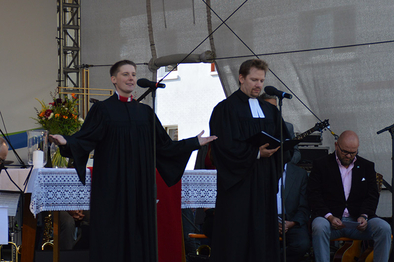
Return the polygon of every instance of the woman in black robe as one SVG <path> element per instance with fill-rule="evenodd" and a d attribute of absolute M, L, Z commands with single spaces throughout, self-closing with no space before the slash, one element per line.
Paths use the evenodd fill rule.
<path fill-rule="evenodd" d="M 192 151 L 216 138 L 214 137 L 202 137 L 202 132 L 196 137 L 178 141 L 172 141 L 150 107 L 133 100 L 131 94 L 135 87 L 136 81 L 136 65 L 132 61 L 123 60 L 114 64 L 110 69 L 111 80 L 115 87 L 117 93 L 104 101 L 95 103 L 90 110 L 80 131 L 70 137 L 64 137 L 56 135 L 50 137 L 61 146 L 62 155 L 74 158 L 74 164 L 81 181 L 85 182 L 86 165 L 90 152 L 94 149 L 94 160 L 90 210 L 91 214 L 90 229 L 90 262 L 107 261 L 156 262 L 157 253 L 155 211 L 156 202 L 153 140 L 153 120 L 155 118 L 157 169 L 169 187 L 180 180 Z"/>
<path fill-rule="evenodd" d="M 217 169 L 217 196 L 212 241 L 212 261 L 217 262 L 271 262 L 280 261 L 278 223 L 276 197 L 278 181 L 280 174 L 280 165 L 278 148 L 272 149 L 267 149 L 268 144 L 258 147 L 245 140 L 263 131 L 275 137 L 280 137 L 280 115 L 276 107 L 258 98 L 262 88 L 268 68 L 267 64 L 261 60 L 255 59 L 246 61 L 241 65 L 239 77 L 240 89 L 221 102 L 214 108 L 210 122 L 211 135 L 215 135 L 219 138 L 212 143 L 212 150 L 214 163 Z M 285 139 L 289 137 L 285 126 L 283 123 Z"/>

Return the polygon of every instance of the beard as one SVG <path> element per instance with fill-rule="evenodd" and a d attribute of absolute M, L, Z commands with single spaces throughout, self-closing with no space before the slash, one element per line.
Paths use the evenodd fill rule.
<path fill-rule="evenodd" d="M 350 159 L 342 157 L 339 158 L 339 159 L 342 165 L 347 167 L 348 166 L 353 162 L 354 158 L 353 156 L 351 159 Z"/>

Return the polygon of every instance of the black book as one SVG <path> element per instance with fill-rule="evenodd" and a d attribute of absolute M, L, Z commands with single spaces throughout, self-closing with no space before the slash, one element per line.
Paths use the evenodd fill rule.
<path fill-rule="evenodd" d="M 261 131 L 261 132 L 255 135 L 254 135 L 248 139 L 246 141 L 252 144 L 257 147 L 259 147 L 267 143 L 269 143 L 268 149 L 272 149 L 276 148 L 281 145 L 280 144 L 280 140 L 263 131 Z M 283 147 L 284 151 L 290 150 L 294 148 L 297 144 L 301 142 L 301 140 L 290 139 L 286 139 L 283 143 Z"/>

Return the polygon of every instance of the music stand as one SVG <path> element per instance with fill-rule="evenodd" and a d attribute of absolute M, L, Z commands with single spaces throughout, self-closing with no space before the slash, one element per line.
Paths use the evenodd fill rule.
<path fill-rule="evenodd" d="M 3 222 L 4 216 L 0 223 L 6 225 L 5 229 L 6 229 L 5 233 L 7 238 L 7 244 L 11 244 L 11 257 L 12 261 L 17 260 L 18 253 L 17 242 L 18 236 L 21 232 L 21 228 L 17 225 L 21 225 L 21 223 L 17 223 L 16 220 L 22 222 L 23 218 L 23 208 L 19 208 L 24 205 L 24 194 L 26 187 L 26 185 L 22 190 L 20 185 L 21 181 L 19 179 L 19 185 L 15 182 L 9 173 L 8 170 L 9 165 L 3 167 L 4 171 L 3 170 L 0 174 L 4 179 L 7 175 L 9 180 L 12 184 L 3 183 L 3 185 L 0 191 L 0 206 L 5 207 L 7 214 Z M 24 184 L 28 185 L 27 184 L 28 179 L 25 179 Z M 32 170 L 32 166 L 29 171 L 28 178 Z M 19 167 L 22 165 L 13 165 Z M 10 242 L 8 242 L 8 238 L 9 236 Z M 18 209 L 20 210 L 18 213 Z M 4 210 L 1 211 L 4 212 Z"/>

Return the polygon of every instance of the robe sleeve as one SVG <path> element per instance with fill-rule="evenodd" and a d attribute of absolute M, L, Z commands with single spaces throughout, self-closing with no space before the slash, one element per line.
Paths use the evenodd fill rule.
<path fill-rule="evenodd" d="M 199 142 L 197 137 L 194 137 L 177 141 L 172 141 L 156 116 L 156 151 L 157 149 L 156 156 L 156 165 L 159 172 L 165 183 L 169 186 L 175 185 L 181 178 L 183 174 L 191 154 L 195 150 L 200 148 Z"/>
<path fill-rule="evenodd" d="M 84 123 L 81 128 L 78 132 L 71 136 L 64 136 L 68 143 L 64 146 L 60 147 L 60 151 L 63 156 L 73 158 L 76 171 L 77 171 L 80 180 L 85 186 L 86 166 L 90 152 L 95 149 L 98 142 L 102 140 L 105 133 L 105 117 L 101 108 L 100 103 L 95 103 L 92 107 L 88 113 Z"/>
<path fill-rule="evenodd" d="M 215 135 L 219 138 L 212 142 L 212 150 L 214 161 L 218 171 L 218 177 L 225 189 L 228 189 L 243 179 L 249 172 L 257 158 L 259 149 L 253 146 L 249 143 L 243 140 L 241 136 L 241 128 L 239 127 L 240 123 L 235 112 L 224 103 L 222 102 L 215 107 L 211 116 L 210 123 L 210 129 L 211 135 Z"/>

